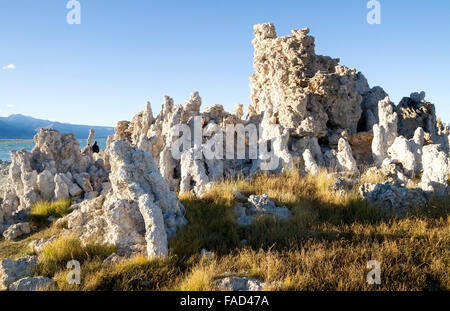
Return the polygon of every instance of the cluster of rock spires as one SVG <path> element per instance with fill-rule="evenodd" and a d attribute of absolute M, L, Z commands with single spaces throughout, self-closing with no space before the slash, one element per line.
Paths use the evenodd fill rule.
<path fill-rule="evenodd" d="M 172 98 L 165 97 L 160 114 L 154 118 L 150 103 L 129 122 L 125 121 L 118 123 L 114 140 L 124 139 L 152 154 L 162 174 L 172 190 L 181 194 L 191 192 L 201 197 L 214 182 L 226 176 L 250 176 L 258 172 L 259 159 L 252 159 L 247 149 L 245 159 L 218 159 L 194 158 L 195 153 L 214 143 L 215 135 L 203 136 L 200 142 L 191 137 L 190 149 L 185 151 L 178 161 L 171 156 L 171 147 L 176 138 L 171 130 L 177 125 L 185 124 L 193 128 L 196 121 L 201 123 L 203 132 L 216 134 L 212 129 L 218 126 L 225 134 L 227 125 L 256 125 L 260 130 L 258 140 L 270 143 L 274 153 L 280 160 L 280 165 L 271 172 L 277 173 L 284 169 L 295 169 L 304 174 L 318 174 L 322 166 L 339 172 L 361 173 L 364 167 L 375 166 L 388 168 L 394 165 L 399 185 L 406 186 L 415 178 L 422 175 L 421 188 L 427 192 L 443 196 L 447 191 L 449 141 L 450 127 L 438 128 L 434 105 L 425 101 L 425 92 L 414 93 L 402 100 L 397 107 L 391 102 L 387 94 L 381 87 L 370 88 L 362 73 L 338 64 L 340 60 L 314 54 L 314 38 L 308 35 L 310 29 L 294 30 L 290 36 L 277 37 L 274 26 L 268 23 L 254 26 L 255 36 L 253 43 L 255 49 L 254 62 L 255 74 L 250 77 L 251 101 L 247 117 L 243 121 L 243 106 L 237 104 L 229 114 L 221 105 L 213 105 L 200 111 L 202 100 L 198 93 L 193 93 L 184 105 L 174 105 Z M 432 156 L 436 161 L 425 161 Z"/>
<path fill-rule="evenodd" d="M 94 241 L 116 245 L 119 254 L 131 254 L 138 253 L 153 256 L 167 255 L 167 241 L 186 221 L 184 217 L 184 208 L 178 199 L 175 193 L 171 192 L 156 166 L 151 154 L 143 151 L 123 140 L 119 140 L 110 144 L 107 149 L 97 154 L 93 154 L 89 144 L 81 150 L 79 143 L 73 135 L 63 134 L 51 129 L 42 129 L 35 137 L 35 146 L 31 152 L 24 150 L 11 152 L 12 161 L 10 165 L 8 182 L 3 185 L 0 214 L 0 231 L 6 239 L 14 239 L 31 231 L 27 218 L 32 206 L 40 201 L 52 201 L 62 199 L 71 199 L 73 212 L 59 221 L 67 222 L 66 234 L 76 234 L 83 242 Z M 90 141 L 95 138 L 92 132 Z"/>
<path fill-rule="evenodd" d="M 216 144 L 217 139 L 224 139 L 218 132 L 225 132 L 228 125 L 256 126 L 259 130 L 257 139 L 259 145 L 269 145 L 270 150 L 279 161 L 279 165 L 270 172 L 278 173 L 284 170 L 296 170 L 303 174 L 318 174 L 322 168 L 344 174 L 361 175 L 366 167 L 382 172 L 391 181 L 385 184 L 365 184 L 360 190 L 362 196 L 402 216 L 412 203 L 426 204 L 430 195 L 448 195 L 450 127 L 438 126 L 434 106 L 425 100 L 425 93 L 413 93 L 395 106 L 381 87 L 370 88 L 363 74 L 339 64 L 339 60 L 315 54 L 314 38 L 308 35 L 309 29 L 294 30 L 290 36 L 277 37 L 274 25 L 267 23 L 254 26 L 254 74 L 250 77 L 251 101 L 245 120 L 243 105 L 236 105 L 230 114 L 220 105 L 208 106 L 201 112 L 202 99 L 196 91 L 183 105 L 176 105 L 170 97 L 165 96 L 160 114 L 154 117 L 150 103 L 130 121 L 119 121 L 114 135 L 108 138 L 106 150 L 94 155 L 89 146 L 81 150 L 74 135 L 60 134 L 53 130 L 41 130 L 35 137 L 35 146 L 31 153 L 24 151 L 12 151 L 8 179 L 0 201 L 0 232 L 7 232 L 8 237 L 17 236 L 9 228 L 25 221 L 31 206 L 40 200 L 48 201 L 69 198 L 75 203 L 73 212 L 61 220 L 68 223 L 68 232 L 76 234 L 84 241 L 93 240 L 116 245 L 120 254 L 144 253 L 150 256 L 167 254 L 167 241 L 185 222 L 184 209 L 175 194 L 193 193 L 199 197 L 203 196 L 213 184 L 223 178 L 241 175 L 252 176 L 260 172 L 261 154 L 252 159 L 249 145 L 250 138 L 247 132 L 235 132 L 247 141 L 243 158 L 228 159 L 197 157 L 198 152 Z M 250 206 L 242 206 L 236 209 L 244 224 L 251 222 L 251 214 L 258 210 L 289 217 L 289 209 L 277 208 L 267 197 L 249 198 Z M 194 137 L 186 142 L 189 146 L 177 160 L 172 155 L 172 145 L 178 139 L 173 130 L 177 125 L 187 125 L 194 132 L 197 123 L 205 134 L 198 142 Z M 422 176 L 418 189 L 408 189 L 414 179 Z M 242 145 L 234 144 L 235 155 L 242 150 Z M 90 134 L 89 142 L 94 142 L 94 133 Z"/>

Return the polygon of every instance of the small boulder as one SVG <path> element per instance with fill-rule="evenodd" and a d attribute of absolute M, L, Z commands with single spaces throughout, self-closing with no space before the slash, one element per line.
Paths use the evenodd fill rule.
<path fill-rule="evenodd" d="M 55 285 L 54 281 L 51 279 L 46 277 L 40 276 L 38 277 L 29 277 L 23 278 L 15 282 L 10 285 L 8 290 L 11 291 L 38 291 L 50 289 L 54 289 Z"/>
<path fill-rule="evenodd" d="M 277 207 L 273 201 L 269 197 L 267 194 L 261 196 L 255 195 L 251 195 L 248 200 L 251 205 L 254 212 L 261 214 L 270 214 L 275 216 L 281 219 L 287 219 L 292 215 L 288 208 L 284 207 Z"/>
<path fill-rule="evenodd" d="M 232 277 L 227 277 L 217 280 L 217 285 L 220 289 L 230 291 L 260 291 L 264 288 L 264 283 L 256 279 L 250 278 L 231 276 Z"/>
<path fill-rule="evenodd" d="M 21 222 L 23 223 L 18 223 L 11 226 L 6 229 L 3 233 L 3 237 L 7 240 L 14 240 L 21 236 L 28 234 L 31 232 L 31 228 L 29 223 L 27 222 Z"/>
<path fill-rule="evenodd" d="M 15 260 L 8 258 L 0 261 L 0 290 L 7 290 L 10 285 L 16 281 L 26 277 L 31 276 L 33 270 L 38 262 L 38 258 L 35 256 L 28 256 Z"/>
<path fill-rule="evenodd" d="M 366 183 L 360 187 L 360 193 L 362 197 L 366 198 L 369 203 L 378 205 L 383 213 L 384 214 L 393 214 L 399 217 L 404 217 L 408 211 L 424 207 L 428 204 L 429 200 L 425 192 L 420 189 L 408 189 L 401 186 L 388 183 L 380 184 Z"/>

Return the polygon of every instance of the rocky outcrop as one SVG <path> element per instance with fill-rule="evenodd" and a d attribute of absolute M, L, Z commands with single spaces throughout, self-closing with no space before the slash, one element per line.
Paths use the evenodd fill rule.
<path fill-rule="evenodd" d="M 150 103 L 129 122 L 125 121 L 119 122 L 114 136 L 108 140 L 108 145 L 114 140 L 124 139 L 143 150 L 151 153 L 170 189 L 181 194 L 191 193 L 199 197 L 204 196 L 215 182 L 225 177 L 254 176 L 262 171 L 277 173 L 286 170 L 295 170 L 303 174 L 319 174 L 322 167 L 333 170 L 358 174 L 360 168 L 376 165 L 386 171 L 392 181 L 401 185 L 411 185 L 414 178 L 422 173 L 422 146 L 432 143 L 440 145 L 442 150 L 450 151 L 449 137 L 450 129 L 446 135 L 444 127 L 437 129 L 434 107 L 425 101 L 423 93 L 414 93 L 396 107 L 390 100 L 388 94 L 379 86 L 371 88 L 363 75 L 355 70 L 339 65 L 339 60 L 315 54 L 315 39 L 309 35 L 309 29 L 293 30 L 291 35 L 279 38 L 272 23 L 254 25 L 254 74 L 250 77 L 251 101 L 246 119 L 242 121 L 243 105 L 236 105 L 230 114 L 220 105 L 212 105 L 201 111 L 202 100 L 198 92 L 194 92 L 183 105 L 175 105 L 171 97 L 165 96 L 160 114 L 154 116 Z M 205 151 L 215 150 L 214 158 L 206 158 Z M 241 128 L 229 135 L 226 131 L 227 127 Z M 173 153 L 175 144 L 181 150 L 177 158 Z M 234 142 L 234 138 L 243 138 L 244 144 Z M 248 128 L 255 127 L 256 139 Z M 228 150 L 228 143 L 232 140 L 232 150 Z M 190 135 L 184 136 L 186 129 Z"/>
<path fill-rule="evenodd" d="M 9 166 L 8 182 L 3 186 L 2 197 L 0 201 L 0 231 L 4 231 L 8 227 L 26 219 L 26 215 L 32 206 L 39 201 L 52 201 L 72 198 L 74 202 L 80 202 L 85 199 L 94 197 L 102 192 L 104 183 L 109 181 L 109 171 L 101 157 L 95 159 L 90 148 L 80 149 L 80 144 L 73 134 L 60 134 L 57 130 L 47 129 L 41 129 L 34 137 L 35 145 L 31 153 L 25 150 L 11 151 L 12 162 Z"/>
<path fill-rule="evenodd" d="M 237 217 L 237 222 L 242 225 L 248 225 L 252 223 L 254 219 L 261 216 L 268 215 L 273 216 L 282 220 L 286 220 L 290 218 L 291 214 L 290 210 L 285 207 L 277 207 L 267 194 L 261 195 L 263 196 L 251 195 L 248 199 L 248 204 L 238 203 L 235 207 L 235 213 Z"/>
<path fill-rule="evenodd" d="M 21 208 L 29 208 L 39 200 L 51 201 L 56 199 L 68 197 L 67 192 L 75 199 L 94 190 L 101 192 L 101 183 L 108 180 L 108 173 L 105 169 L 101 158 L 95 162 L 90 148 L 85 148 L 82 153 L 79 143 L 73 134 L 61 134 L 57 130 L 42 129 L 35 137 L 35 146 L 30 154 L 24 150 L 11 152 L 12 161 L 10 169 L 10 180 L 14 187 L 15 193 L 19 200 Z"/>
<path fill-rule="evenodd" d="M 173 236 L 180 227 L 186 223 L 184 216 L 184 208 L 174 193 L 170 191 L 165 181 L 161 175 L 150 153 L 130 145 L 128 141 L 120 140 L 112 143 L 107 151 L 110 158 L 111 168 L 110 178 L 112 187 L 110 191 L 92 200 L 84 201 L 74 207 L 75 211 L 59 221 L 67 223 L 68 228 L 67 232 L 79 236 L 82 242 L 95 241 L 101 244 L 112 244 L 116 246 L 118 255 L 139 253 L 151 257 L 168 255 L 168 237 Z"/>
<path fill-rule="evenodd" d="M 236 105 L 230 114 L 220 105 L 214 105 L 201 110 L 202 100 L 197 91 L 182 105 L 175 105 L 171 97 L 165 96 L 160 114 L 154 117 L 151 105 L 147 103 L 145 109 L 134 116 L 130 122 L 122 121 L 118 123 L 114 136 L 108 140 L 108 145 L 114 140 L 126 140 L 141 149 L 151 153 L 170 189 L 181 194 L 192 193 L 200 197 L 204 195 L 213 183 L 225 177 L 231 177 L 239 175 L 252 176 L 262 171 L 278 173 L 284 170 L 299 170 L 305 174 L 317 174 L 321 166 L 349 168 L 356 172 L 353 155 L 347 153 L 352 149 L 347 145 L 343 145 L 339 154 L 338 142 L 342 138 L 348 141 L 349 137 L 357 132 L 358 123 L 361 118 L 363 97 L 369 108 L 379 91 L 370 89 L 363 75 L 338 64 L 339 60 L 315 54 L 314 38 L 308 35 L 309 29 L 294 30 L 290 36 L 277 37 L 273 24 L 255 25 L 255 36 L 253 43 L 255 49 L 254 60 L 255 73 L 251 78 L 252 102 L 248 109 L 247 119 L 243 121 L 243 105 Z M 172 145 L 181 141 L 182 150 L 178 157 L 174 157 Z M 204 156 L 205 150 L 214 150 L 214 158 Z M 226 131 L 229 126 L 236 130 L 229 135 Z M 367 153 L 366 146 L 355 150 Z M 187 127 L 190 135 L 184 136 Z M 245 144 L 239 143 L 236 139 L 241 139 Z"/>
<path fill-rule="evenodd" d="M 396 108 L 398 116 L 398 134 L 405 137 L 407 139 L 412 139 L 417 128 L 422 128 L 425 132 L 429 140 L 433 140 L 437 134 L 437 120 L 435 110 L 435 106 L 425 100 L 425 92 L 418 93 L 413 93 L 408 97 L 404 97 Z"/>
<path fill-rule="evenodd" d="M 44 238 L 36 240 L 34 240 L 28 244 L 29 249 L 33 252 L 37 254 L 41 253 L 45 248 L 57 239 L 57 237 L 55 236 L 53 236 L 49 238 Z"/>
<path fill-rule="evenodd" d="M 272 111 L 278 122 L 283 128 L 291 130 L 300 136 L 309 136 L 322 137 L 327 134 L 328 127 L 335 129 L 349 129 L 350 133 L 355 133 L 362 112 L 361 107 L 362 98 L 357 89 L 357 85 L 360 78 L 357 72 L 353 69 L 338 65 L 339 60 L 315 54 L 314 38 L 308 35 L 310 29 L 293 30 L 292 35 L 284 37 L 277 37 L 274 25 L 267 23 L 254 26 L 255 37 L 252 43 L 255 49 L 254 60 L 255 74 L 250 77 L 251 98 L 252 102 L 249 108 L 250 115 L 259 115 L 266 111 Z"/>

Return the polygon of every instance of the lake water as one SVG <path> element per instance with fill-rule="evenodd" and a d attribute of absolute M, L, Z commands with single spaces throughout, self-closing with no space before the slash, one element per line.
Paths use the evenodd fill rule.
<path fill-rule="evenodd" d="M 15 141 L 0 141 L 0 160 L 6 160 L 10 161 L 10 151 L 13 150 L 20 150 L 25 148 L 27 151 L 31 151 L 33 149 L 34 145 L 34 141 L 21 141 L 17 140 Z M 102 150 L 106 148 L 106 138 L 98 138 L 96 140 L 99 147 Z M 87 139 L 79 139 L 81 148 L 85 147 Z"/>

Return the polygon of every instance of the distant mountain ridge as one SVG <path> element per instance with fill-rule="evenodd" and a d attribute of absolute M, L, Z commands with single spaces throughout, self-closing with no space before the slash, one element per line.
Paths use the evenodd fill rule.
<path fill-rule="evenodd" d="M 0 139 L 32 139 L 37 132 L 42 128 L 52 128 L 58 130 L 62 133 L 74 133 L 78 139 L 86 139 L 89 134 L 89 129 L 94 129 L 98 138 L 104 138 L 114 133 L 114 127 L 79 125 L 57 122 L 53 122 L 48 120 L 44 120 L 18 114 L 14 114 L 7 117 L 0 117 Z"/>

